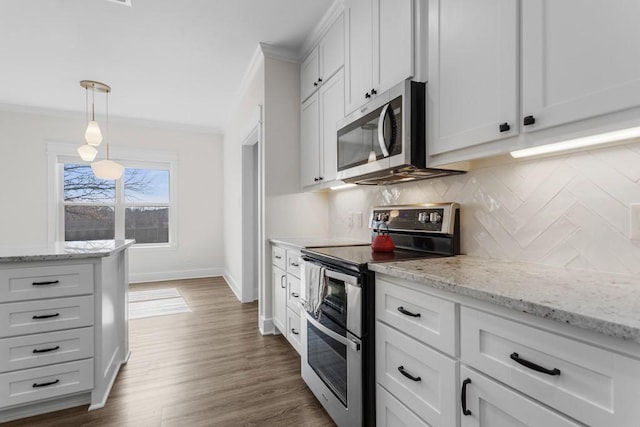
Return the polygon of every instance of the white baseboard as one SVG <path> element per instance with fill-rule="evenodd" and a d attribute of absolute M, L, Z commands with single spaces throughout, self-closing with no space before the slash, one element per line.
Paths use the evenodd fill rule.
<path fill-rule="evenodd" d="M 163 281 L 184 279 L 199 278 L 223 276 L 224 268 L 208 268 L 206 269 L 183 270 L 173 271 L 165 271 L 142 273 L 129 273 L 129 283 L 140 283 L 158 281 Z"/>
<path fill-rule="evenodd" d="M 259 329 L 262 335 L 271 335 L 275 334 L 275 327 L 271 318 L 267 319 L 262 316 L 260 316 L 259 321 Z"/>
<path fill-rule="evenodd" d="M 245 302 L 243 301 L 242 300 L 242 289 L 229 273 L 230 272 L 226 271 L 223 273 L 223 277 L 232 291 L 240 302 Z"/>

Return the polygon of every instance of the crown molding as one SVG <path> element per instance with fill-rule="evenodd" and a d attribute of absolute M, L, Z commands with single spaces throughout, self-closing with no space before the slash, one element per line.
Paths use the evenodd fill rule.
<path fill-rule="evenodd" d="M 344 0 L 334 0 L 332 4 L 317 24 L 305 39 L 302 44 L 298 52 L 298 56 L 300 59 L 299 63 L 304 59 L 320 40 L 325 35 L 329 29 L 344 10 Z"/>
<path fill-rule="evenodd" d="M 217 127 L 212 127 L 197 125 L 174 122 L 167 122 L 145 119 L 110 115 L 109 118 L 110 123 L 114 123 L 151 128 L 198 133 L 221 135 L 223 134 L 223 130 Z M 73 120 L 85 120 L 85 112 L 52 109 L 40 107 L 0 103 L 0 112 L 25 114 L 34 115 L 42 115 Z"/>
<path fill-rule="evenodd" d="M 261 42 L 259 44 L 263 54 L 265 58 L 269 58 L 298 64 L 300 63 L 300 59 L 298 55 L 295 51 L 287 49 L 265 43 Z"/>

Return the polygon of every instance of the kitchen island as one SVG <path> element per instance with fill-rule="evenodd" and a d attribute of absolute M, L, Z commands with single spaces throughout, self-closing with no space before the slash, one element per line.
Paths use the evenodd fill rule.
<path fill-rule="evenodd" d="M 128 249 L 134 240 L 105 240 L 101 241 L 62 242 L 44 246 L 0 248 L 0 422 L 87 404 L 90 410 L 103 407 L 120 368 L 129 358 L 127 301 L 128 295 Z"/>

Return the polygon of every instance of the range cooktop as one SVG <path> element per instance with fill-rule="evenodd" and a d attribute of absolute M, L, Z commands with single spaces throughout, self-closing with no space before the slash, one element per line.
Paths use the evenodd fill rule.
<path fill-rule="evenodd" d="M 442 255 L 402 249 L 397 249 L 392 252 L 374 252 L 370 245 L 359 245 L 357 246 L 329 247 L 311 248 L 304 251 L 306 253 L 333 263 L 340 262 L 348 263 L 360 267 L 368 263 L 379 262 L 389 262 L 407 260 L 421 258 L 428 258 L 441 257 Z"/>

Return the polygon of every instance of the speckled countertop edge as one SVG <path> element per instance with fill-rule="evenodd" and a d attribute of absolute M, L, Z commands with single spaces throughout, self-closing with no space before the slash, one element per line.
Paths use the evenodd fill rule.
<path fill-rule="evenodd" d="M 512 309 L 561 322 L 615 337 L 640 343 L 640 277 L 567 269 L 534 264 L 504 261 L 466 256 L 458 256 L 450 258 L 406 261 L 387 263 L 369 263 L 370 270 L 415 282 L 434 288 L 477 299 Z"/>
<path fill-rule="evenodd" d="M 106 257 L 129 247 L 136 242 L 132 239 L 125 240 L 113 240 L 70 242 L 58 242 L 51 245 L 27 247 L 6 247 L 0 249 L 0 264 L 13 263 L 79 259 Z"/>

